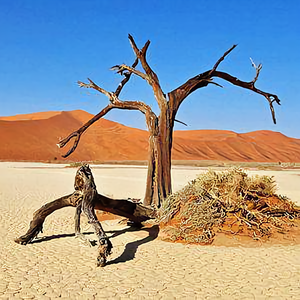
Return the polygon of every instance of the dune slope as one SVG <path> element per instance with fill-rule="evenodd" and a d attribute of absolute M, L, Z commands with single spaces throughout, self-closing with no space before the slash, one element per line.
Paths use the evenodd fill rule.
<path fill-rule="evenodd" d="M 172 158 L 176 160 L 213 160 L 232 161 L 283 162 L 300 162 L 300 140 L 288 137 L 278 132 L 266 131 L 260 131 L 241 134 L 229 131 L 215 130 L 195 130 L 191 131 L 175 131 Z M 59 149 L 56 145 L 58 141 L 80 127 L 85 122 L 93 116 L 85 111 L 78 110 L 67 112 L 46 112 L 0 118 L 0 160 L 18 161 L 22 160 L 30 161 L 63 160 L 60 155 L 66 152 L 67 148 Z M 73 161 L 84 160 L 88 161 L 95 160 L 106 161 L 147 160 L 148 133 L 143 130 L 128 127 L 105 119 L 101 119 L 89 128 L 82 137 L 77 150 L 67 159 Z"/>

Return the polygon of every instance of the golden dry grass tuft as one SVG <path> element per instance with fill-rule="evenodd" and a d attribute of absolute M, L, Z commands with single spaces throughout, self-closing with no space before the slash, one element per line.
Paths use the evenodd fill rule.
<path fill-rule="evenodd" d="M 276 183 L 273 177 L 265 176 L 249 176 L 244 170 L 235 167 L 222 172 L 216 172 L 212 170 L 200 175 L 181 190 L 169 196 L 164 202 L 160 212 L 159 222 L 164 233 L 171 241 L 181 241 L 191 243 L 200 243 L 209 244 L 213 242 L 215 235 L 219 232 L 236 235 L 242 235 L 252 237 L 253 239 L 262 240 L 269 238 L 274 232 L 285 232 L 295 225 L 294 220 L 300 218 L 300 208 L 284 196 L 276 195 Z"/>

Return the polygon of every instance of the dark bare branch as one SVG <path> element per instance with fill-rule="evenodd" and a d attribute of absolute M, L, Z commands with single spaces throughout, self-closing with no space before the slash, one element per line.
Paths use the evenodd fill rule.
<path fill-rule="evenodd" d="M 100 87 L 90 79 L 88 79 L 90 83 L 88 84 L 82 82 L 78 82 L 81 87 L 92 88 L 102 93 L 108 97 L 111 103 L 104 108 L 100 112 L 87 122 L 80 128 L 72 133 L 67 137 L 59 142 L 57 145 L 59 148 L 63 148 L 72 138 L 75 138 L 73 146 L 69 150 L 66 154 L 61 156 L 65 158 L 74 152 L 78 145 L 82 134 L 94 123 L 107 114 L 110 110 L 115 108 L 119 109 L 136 110 L 140 111 L 148 117 L 155 114 L 152 111 L 150 106 L 140 101 L 122 101 L 117 97 L 116 93 L 109 92 Z M 122 87 L 116 90 L 119 94 L 122 88 Z"/>
<path fill-rule="evenodd" d="M 128 37 L 131 45 L 137 58 L 139 59 L 145 72 L 148 76 L 147 80 L 148 82 L 151 86 L 158 104 L 161 109 L 166 107 L 167 102 L 165 94 L 164 94 L 160 85 L 158 77 L 154 71 L 152 70 L 147 61 L 146 57 L 146 53 L 150 43 L 149 39 L 141 50 L 139 49 L 136 44 L 133 37 L 129 34 Z"/>
<path fill-rule="evenodd" d="M 108 113 L 114 107 L 111 103 L 104 108 L 96 115 L 82 126 L 82 127 L 72 133 L 67 137 L 60 141 L 57 145 L 59 148 L 63 148 L 72 138 L 76 138 L 73 145 L 68 151 L 66 154 L 62 155 L 63 159 L 67 157 L 75 151 L 77 147 L 80 140 L 81 135 L 94 123 Z"/>
<path fill-rule="evenodd" d="M 188 80 L 188 81 L 178 88 L 169 93 L 169 98 L 171 102 L 169 106 L 173 107 L 175 112 L 178 110 L 179 106 L 186 97 L 194 91 L 200 88 L 207 86 L 211 79 L 209 77 L 216 77 L 221 78 L 235 85 L 243 88 L 248 89 L 265 97 L 269 103 L 272 116 L 274 124 L 276 124 L 276 120 L 275 113 L 273 105 L 273 101 L 280 105 L 280 101 L 277 95 L 266 92 L 256 88 L 253 81 L 249 82 L 242 81 L 231 75 L 227 73 L 219 71 L 212 71 L 214 72 L 207 71 L 192 78 Z"/>
<path fill-rule="evenodd" d="M 62 155 L 63 158 L 65 158 L 69 156 L 70 154 L 74 152 L 77 147 L 82 133 L 74 132 L 67 137 L 59 142 L 57 145 L 60 148 L 64 147 L 72 138 L 75 138 L 73 145 L 68 151 L 66 154 Z"/>
<path fill-rule="evenodd" d="M 208 81 L 208 83 L 215 85 L 221 88 L 223 88 L 223 86 L 218 83 L 215 82 L 211 79 L 206 80 Z"/>
<path fill-rule="evenodd" d="M 276 120 L 275 113 L 273 105 L 273 102 L 276 102 L 279 106 L 280 104 L 280 100 L 277 95 L 262 91 L 262 90 L 256 88 L 253 81 L 249 82 L 245 82 L 240 80 L 235 77 L 234 77 L 227 73 L 218 71 L 214 71 L 212 74 L 213 77 L 218 77 L 223 79 L 233 84 L 243 88 L 248 89 L 265 97 L 269 103 L 272 116 L 274 124 L 276 124 Z"/>
<path fill-rule="evenodd" d="M 182 85 L 169 93 L 168 92 L 169 102 L 169 107 L 171 107 L 173 112 L 174 117 L 180 105 L 186 97 L 194 91 L 198 89 L 206 86 L 210 83 L 220 86 L 219 84 L 212 81 L 212 77 L 218 77 L 223 79 L 235 85 L 239 86 L 243 88 L 248 89 L 265 97 L 269 103 L 273 121 L 276 125 L 275 110 L 274 112 L 273 101 L 280 105 L 280 101 L 277 95 L 262 91 L 256 88 L 255 84 L 259 76 L 262 66 L 260 63 L 257 67 L 251 58 L 252 65 L 256 70 L 256 74 L 254 78 L 251 82 L 245 82 L 238 79 L 225 72 L 221 72 L 216 70 L 220 64 L 225 58 L 237 45 L 233 45 L 230 49 L 226 51 L 223 55 L 216 63 L 212 69 L 196 76 L 188 80 Z"/>
<path fill-rule="evenodd" d="M 183 84 L 177 88 L 172 91 L 168 93 L 169 99 L 169 105 L 176 113 L 178 109 L 183 100 L 194 91 L 198 89 L 206 86 L 211 82 L 211 78 L 209 76 L 209 72 L 211 71 L 207 71 L 192 78 L 188 80 Z"/>
<path fill-rule="evenodd" d="M 141 51 L 141 55 L 146 56 L 146 53 L 150 44 L 150 43 L 149 39 L 145 44 Z"/>
<path fill-rule="evenodd" d="M 125 85 L 129 80 L 131 76 L 131 73 L 125 73 L 125 77 L 118 86 L 115 92 L 115 94 L 118 98 L 122 90 Z M 135 61 L 132 65 L 132 68 L 135 68 L 137 65 L 139 60 L 138 59 L 137 57 Z"/>
<path fill-rule="evenodd" d="M 20 244 L 25 245 L 29 243 L 41 232 L 43 228 L 43 224 L 47 216 L 55 211 L 64 207 L 71 206 L 76 207 L 76 204 L 81 200 L 82 196 L 76 191 L 69 195 L 60 198 L 46 204 L 41 207 L 41 208 L 34 212 L 32 221 L 30 223 L 30 227 L 25 235 L 24 235 L 16 239 L 15 238 L 15 242 Z"/>
<path fill-rule="evenodd" d="M 113 103 L 111 103 L 108 105 L 90 120 L 86 123 L 80 128 L 72 133 L 67 137 L 59 142 L 57 145 L 59 148 L 63 148 L 71 139 L 75 137 L 75 141 L 73 145 L 69 151 L 64 155 L 61 156 L 65 158 L 67 157 L 74 152 L 78 145 L 81 136 L 90 126 L 101 118 L 105 115 L 112 109 L 136 110 L 140 111 L 147 116 L 146 117 L 146 118 L 152 116 L 156 117 L 149 106 L 142 102 L 138 101 L 120 101 Z M 147 124 L 149 124 L 148 121 Z"/>
<path fill-rule="evenodd" d="M 183 122 L 176 119 L 174 121 L 182 124 L 186 126 L 189 126 L 187 124 Z"/>
<path fill-rule="evenodd" d="M 222 57 L 218 60 L 214 66 L 211 71 L 212 72 L 216 70 L 220 64 L 225 58 L 237 45 L 233 45 L 230 49 L 225 52 Z"/>
<path fill-rule="evenodd" d="M 225 58 L 237 45 L 234 45 L 229 49 L 220 57 L 211 70 L 198 75 L 192 78 L 185 82 L 185 83 L 169 93 L 170 104 L 168 104 L 176 110 L 174 111 L 177 111 L 180 105 L 185 98 L 194 91 L 200 88 L 207 86 L 209 83 L 222 87 L 222 86 L 217 83 L 213 82 L 211 76 L 213 72 L 217 69 L 220 64 Z"/>

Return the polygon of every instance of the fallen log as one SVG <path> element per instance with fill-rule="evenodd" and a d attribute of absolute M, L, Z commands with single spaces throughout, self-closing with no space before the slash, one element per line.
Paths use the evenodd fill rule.
<path fill-rule="evenodd" d="M 127 218 L 134 224 L 139 224 L 147 220 L 155 218 L 156 212 L 153 208 L 144 206 L 142 204 L 122 199 L 118 200 L 107 197 L 98 193 L 94 181 L 91 171 L 88 165 L 85 165 L 80 167 L 77 171 L 74 184 L 75 190 L 72 194 L 64 196 L 46 204 L 34 212 L 32 221 L 30 223 L 28 231 L 23 235 L 16 239 L 15 242 L 24 245 L 29 243 L 42 231 L 44 222 L 47 216 L 59 209 L 70 206 L 76 208 L 75 219 L 75 231 L 76 235 L 80 235 L 80 215 L 82 211 L 85 213 L 89 220 L 89 223 L 93 224 L 96 233 L 99 239 L 100 246 L 106 244 L 102 240 L 108 241 L 99 221 L 96 219 L 95 210 L 100 210 L 104 211 Z M 106 256 L 104 255 L 104 261 L 98 262 L 98 265 L 104 266 L 106 262 Z M 110 249 L 104 252 L 109 255 Z M 103 249 L 98 252 L 103 253 Z M 111 243 L 109 247 L 112 247 Z"/>

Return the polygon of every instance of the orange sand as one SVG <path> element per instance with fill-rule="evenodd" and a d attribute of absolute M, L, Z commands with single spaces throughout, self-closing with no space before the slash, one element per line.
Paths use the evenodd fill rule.
<path fill-rule="evenodd" d="M 210 160 L 247 162 L 251 161 L 262 162 L 300 162 L 300 140 L 288 137 L 278 132 L 266 131 L 259 131 L 242 134 L 224 130 L 195 130 L 191 131 L 175 131 L 172 159 L 177 160 Z M 61 155 L 67 152 L 67 148 L 59 149 L 56 145 L 60 139 L 65 137 L 75 130 L 93 116 L 85 111 L 77 110 L 68 112 L 46 112 L 0 118 L 0 160 L 19 161 L 33 161 L 62 160 Z M 101 119 L 89 128 L 82 137 L 77 150 L 67 159 L 74 161 L 90 161 L 95 160 L 106 161 L 147 160 L 148 136 L 147 131 L 128 127 L 105 119 Z"/>

